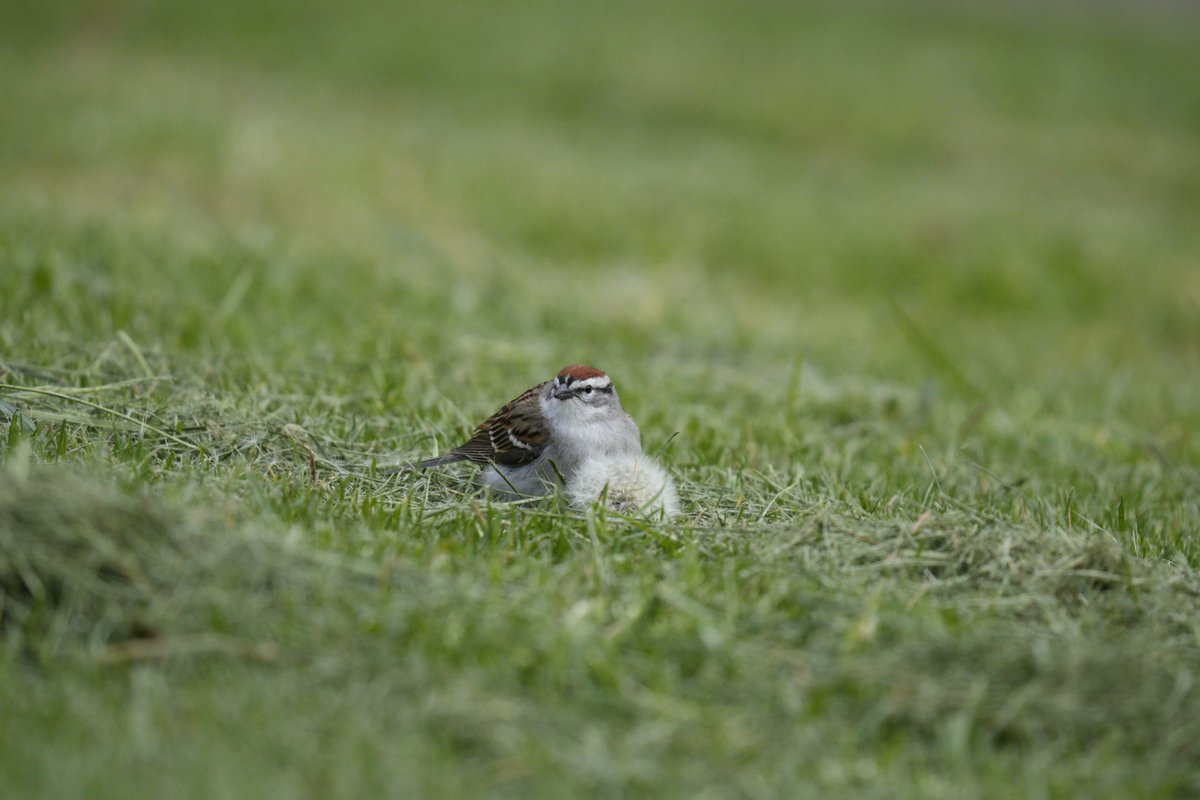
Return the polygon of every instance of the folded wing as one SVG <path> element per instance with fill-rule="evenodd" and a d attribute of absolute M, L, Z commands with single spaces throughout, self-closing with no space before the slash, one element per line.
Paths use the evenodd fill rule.
<path fill-rule="evenodd" d="M 424 468 L 465 460 L 484 465 L 492 463 L 510 467 L 523 466 L 536 460 L 545 449 L 548 439 L 548 427 L 540 408 L 539 397 L 546 384 L 542 384 L 529 390 L 510 402 L 478 426 L 470 439 L 462 445 L 441 456 L 421 462 L 418 466 Z"/>

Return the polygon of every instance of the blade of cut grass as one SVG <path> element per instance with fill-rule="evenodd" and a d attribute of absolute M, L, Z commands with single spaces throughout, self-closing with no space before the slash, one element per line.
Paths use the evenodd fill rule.
<path fill-rule="evenodd" d="M 55 398 L 85 406 L 105 414 L 125 420 L 153 433 L 200 454 L 204 455 L 204 449 L 200 446 L 186 440 L 158 427 L 145 422 L 115 409 L 58 391 L 16 385 L 4 383 L 0 383 L 0 389 L 15 392 L 27 392 Z"/>

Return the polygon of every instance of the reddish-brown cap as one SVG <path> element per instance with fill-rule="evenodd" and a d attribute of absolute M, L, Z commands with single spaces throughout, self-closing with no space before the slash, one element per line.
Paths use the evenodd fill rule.
<path fill-rule="evenodd" d="M 556 375 L 559 379 L 582 380 L 592 378 L 605 376 L 605 373 L 591 366 L 578 364 L 565 367 Z"/>

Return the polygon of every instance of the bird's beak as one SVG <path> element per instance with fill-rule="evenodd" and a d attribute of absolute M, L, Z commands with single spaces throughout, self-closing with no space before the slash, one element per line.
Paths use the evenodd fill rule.
<path fill-rule="evenodd" d="M 562 385 L 555 385 L 552 389 L 552 396 L 557 399 L 562 400 L 575 396 L 575 391 L 568 385 L 564 384 Z"/>

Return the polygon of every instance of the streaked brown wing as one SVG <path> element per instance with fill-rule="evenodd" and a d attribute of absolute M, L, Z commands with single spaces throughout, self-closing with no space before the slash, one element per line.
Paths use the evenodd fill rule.
<path fill-rule="evenodd" d="M 541 384 L 530 389 L 506 405 L 478 426 L 470 440 L 452 451 L 475 463 L 482 464 L 494 463 L 512 467 L 525 465 L 535 460 L 545 448 L 548 440 L 548 429 L 539 404 L 539 396 L 546 384 Z"/>

